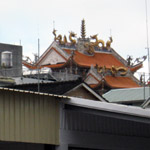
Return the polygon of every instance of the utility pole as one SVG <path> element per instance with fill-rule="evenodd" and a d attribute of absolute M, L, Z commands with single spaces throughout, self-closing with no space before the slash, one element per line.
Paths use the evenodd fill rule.
<path fill-rule="evenodd" d="M 40 78 L 40 66 L 38 64 L 37 68 L 38 66 L 38 92 L 40 92 L 40 80 L 39 82 Z M 38 37 L 38 58 L 39 60 L 40 52 L 40 39 Z"/>
<path fill-rule="evenodd" d="M 149 36 L 148 31 L 149 33 L 148 26 L 148 20 L 147 7 L 147 0 L 145 0 L 146 16 L 146 31 L 147 41 L 147 45 L 146 49 L 147 49 L 148 63 L 148 78 L 150 78 L 150 64 L 149 51 Z"/>

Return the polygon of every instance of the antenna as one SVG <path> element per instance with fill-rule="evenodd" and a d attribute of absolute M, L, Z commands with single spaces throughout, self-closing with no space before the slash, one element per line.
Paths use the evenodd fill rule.
<path fill-rule="evenodd" d="M 40 76 L 39 78 L 40 74 L 39 76 L 40 71 L 39 73 L 40 67 L 38 64 L 37 68 L 38 66 L 38 92 L 40 92 L 40 84 L 39 80 Z M 40 52 L 40 39 L 38 37 L 38 58 L 39 60 Z"/>
<path fill-rule="evenodd" d="M 110 27 L 110 37 L 112 37 L 112 29 Z"/>
<path fill-rule="evenodd" d="M 20 46 L 21 44 L 21 40 L 19 40 Z"/>
<path fill-rule="evenodd" d="M 149 41 L 148 30 L 149 32 L 148 27 L 148 20 L 147 7 L 147 0 L 145 0 L 146 14 L 146 28 L 147 42 L 147 48 L 146 46 L 147 51 L 148 63 L 148 79 L 150 79 L 150 63 L 149 50 Z M 145 87 L 145 82 L 144 85 Z M 149 90 L 150 91 L 150 87 Z M 148 93 L 150 94 L 150 92 Z"/>
<path fill-rule="evenodd" d="M 37 67 L 38 71 L 38 92 L 40 92 L 40 80 L 39 82 L 40 78 L 40 74 L 39 76 L 40 72 L 40 67 L 38 63 Z M 40 45 L 39 32 L 39 23 L 38 26 L 38 59 L 39 61 L 40 53 Z"/>
<path fill-rule="evenodd" d="M 148 27 L 148 20 L 147 7 L 147 0 L 145 0 L 146 16 L 146 31 L 147 41 L 147 45 L 146 50 L 147 48 L 148 61 L 148 75 L 150 79 L 150 64 L 149 51 L 149 41 L 148 30 L 149 32 Z"/>
<path fill-rule="evenodd" d="M 53 21 L 53 29 L 55 29 L 55 21 Z"/>

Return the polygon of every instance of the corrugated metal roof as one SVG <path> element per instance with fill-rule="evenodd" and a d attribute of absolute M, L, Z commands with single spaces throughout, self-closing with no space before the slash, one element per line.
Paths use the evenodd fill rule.
<path fill-rule="evenodd" d="M 60 116 L 59 109 L 59 104 L 60 102 L 58 98 L 56 98 L 60 96 L 55 97 L 48 94 L 44 94 L 35 92 L 24 91 L 4 88 L 0 88 L 0 140 L 3 141 L 19 142 L 36 143 L 47 144 L 58 145 L 59 143 Z M 61 100 L 67 101 L 61 97 L 60 101 Z"/>
<path fill-rule="evenodd" d="M 81 81 L 83 80 L 79 79 L 77 80 L 61 81 L 42 83 L 40 83 L 40 93 L 48 93 L 58 95 L 64 95 L 64 93 L 65 93 L 76 87 L 83 82 Z M 38 90 L 38 84 L 36 83 L 33 83 L 29 84 L 23 84 L 19 85 L 7 86 L 7 88 L 11 88 L 16 89 L 25 90 L 37 92 Z"/>
<path fill-rule="evenodd" d="M 142 87 L 138 88 L 134 88 L 118 89 L 114 89 L 104 94 L 103 97 L 109 101 L 110 102 L 124 102 L 139 101 L 144 101 L 144 97 L 146 100 L 150 95 L 150 88 L 148 87 Z"/>
<path fill-rule="evenodd" d="M 54 97 L 62 98 L 67 99 L 65 98 L 70 99 L 70 97 L 68 96 L 58 95 L 54 94 L 50 94 L 46 93 L 36 92 L 24 90 L 19 90 L 10 88 L 6 88 L 0 87 L 0 90 L 12 91 L 17 92 L 25 93 L 34 94 L 47 96 Z"/>
<path fill-rule="evenodd" d="M 130 106 L 119 104 L 115 104 L 103 102 L 87 100 L 88 99 L 82 100 L 84 99 L 78 98 L 72 97 L 72 98 L 66 101 L 64 101 L 64 103 L 80 107 L 83 107 L 96 110 L 100 110 L 110 112 L 122 114 L 127 114 L 127 115 L 143 117 L 150 118 L 150 109 L 145 109 L 138 107 L 134 106 Z"/>

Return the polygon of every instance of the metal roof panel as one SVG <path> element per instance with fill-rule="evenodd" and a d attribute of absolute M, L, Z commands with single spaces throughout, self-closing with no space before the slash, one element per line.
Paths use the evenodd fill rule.
<path fill-rule="evenodd" d="M 109 101 L 110 102 L 124 102 L 139 101 L 144 101 L 144 99 L 147 99 L 150 95 L 150 88 L 148 87 L 141 87 L 139 88 L 131 88 L 119 89 L 115 89 L 111 90 L 103 95 L 103 97 Z"/>

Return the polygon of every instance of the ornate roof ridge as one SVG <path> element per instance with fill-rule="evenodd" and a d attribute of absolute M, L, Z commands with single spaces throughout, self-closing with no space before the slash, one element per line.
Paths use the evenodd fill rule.
<path fill-rule="evenodd" d="M 92 65 L 88 73 L 88 74 L 92 74 L 93 75 L 100 81 L 102 79 L 102 75 L 101 77 L 100 75 L 97 71 L 97 68 L 96 70 Z"/>

